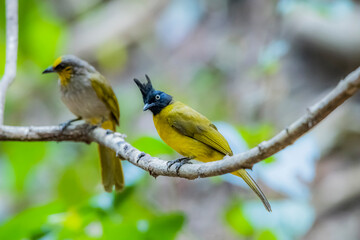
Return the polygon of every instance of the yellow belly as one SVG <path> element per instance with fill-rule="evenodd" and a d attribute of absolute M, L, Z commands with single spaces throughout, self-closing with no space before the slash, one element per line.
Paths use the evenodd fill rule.
<path fill-rule="evenodd" d="M 183 135 L 173 128 L 169 124 L 166 117 L 168 113 L 173 108 L 172 103 L 166 107 L 158 114 L 153 117 L 155 127 L 158 133 L 162 140 L 177 152 L 185 157 L 192 158 L 203 162 L 207 162 L 219 160 L 223 159 L 225 155 L 217 151 L 205 144 L 199 141 L 189 137 Z"/>

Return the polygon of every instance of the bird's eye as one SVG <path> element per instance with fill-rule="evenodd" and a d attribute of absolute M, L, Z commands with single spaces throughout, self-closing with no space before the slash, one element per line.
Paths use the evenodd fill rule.
<path fill-rule="evenodd" d="M 57 70 L 61 70 L 65 68 L 65 64 L 61 63 L 59 64 L 54 68 Z"/>
<path fill-rule="evenodd" d="M 161 99 L 160 98 L 160 95 L 156 95 L 155 98 L 157 100 Z"/>

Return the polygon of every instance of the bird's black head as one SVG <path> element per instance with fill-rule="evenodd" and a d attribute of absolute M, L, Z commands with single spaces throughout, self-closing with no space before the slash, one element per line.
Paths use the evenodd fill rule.
<path fill-rule="evenodd" d="M 142 94 L 143 98 L 144 106 L 143 110 L 145 111 L 147 110 L 151 110 L 154 115 L 160 113 L 163 108 L 169 105 L 172 101 L 172 96 L 169 95 L 161 91 L 155 90 L 152 86 L 150 79 L 146 74 L 147 83 L 141 83 L 138 79 L 134 79 L 135 82 L 139 88 Z"/>

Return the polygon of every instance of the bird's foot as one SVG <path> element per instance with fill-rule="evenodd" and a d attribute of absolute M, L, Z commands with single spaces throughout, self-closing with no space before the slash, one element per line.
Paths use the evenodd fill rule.
<path fill-rule="evenodd" d="M 97 125 L 88 124 L 88 128 L 87 131 L 90 132 L 99 127 L 101 126 Z"/>
<path fill-rule="evenodd" d="M 167 169 L 169 170 L 172 165 L 177 164 L 175 168 L 178 175 L 179 173 L 179 171 L 181 167 L 185 164 L 193 164 L 190 162 L 191 158 L 185 157 L 182 158 L 180 158 L 172 161 L 168 161 L 167 164 Z"/>
<path fill-rule="evenodd" d="M 112 130 L 108 129 L 106 131 L 106 135 L 113 134 L 114 132 Z"/>
<path fill-rule="evenodd" d="M 81 120 L 80 116 L 79 118 L 69 120 L 63 123 L 59 124 L 60 130 L 61 132 L 65 131 L 67 127 L 71 125 L 72 122 L 73 124 L 73 122 Z"/>
<path fill-rule="evenodd" d="M 102 125 L 104 121 L 103 119 L 102 121 L 96 124 L 92 124 L 88 123 L 89 126 L 88 131 L 89 132 L 90 132 L 96 129 L 97 128 L 102 128 Z M 106 131 L 106 135 L 109 135 L 110 133 L 114 133 L 110 130 L 108 128 Z"/>

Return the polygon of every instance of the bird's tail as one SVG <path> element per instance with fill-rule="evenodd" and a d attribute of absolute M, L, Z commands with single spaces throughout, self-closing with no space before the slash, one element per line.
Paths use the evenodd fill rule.
<path fill-rule="evenodd" d="M 234 175 L 241 177 L 248 185 L 257 195 L 261 200 L 267 211 L 272 212 L 271 207 L 266 197 L 260 188 L 252 178 L 247 172 L 246 170 L 242 169 L 232 173 Z"/>
<path fill-rule="evenodd" d="M 124 177 L 121 163 L 120 159 L 116 157 L 116 153 L 112 150 L 101 145 L 98 145 L 99 154 L 100 158 L 101 171 L 102 181 L 104 188 L 107 192 L 112 192 L 114 185 L 116 191 L 121 191 L 124 187 Z M 105 129 L 109 129 L 115 132 L 115 123 L 112 121 L 106 121 L 102 123 L 101 127 Z"/>

